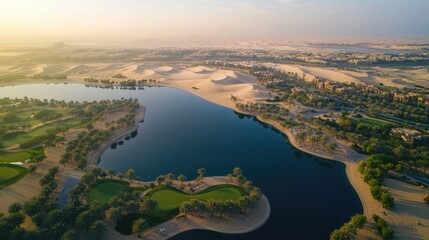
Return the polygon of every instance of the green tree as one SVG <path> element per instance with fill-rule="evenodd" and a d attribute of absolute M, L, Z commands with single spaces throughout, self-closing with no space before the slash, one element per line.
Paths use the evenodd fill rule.
<path fill-rule="evenodd" d="M 110 178 L 113 178 L 114 174 L 115 176 L 115 171 L 113 169 L 109 169 L 108 172 L 108 176 L 109 174 Z"/>
<path fill-rule="evenodd" d="M 159 184 L 157 185 L 161 185 L 165 180 L 165 176 L 161 175 L 156 178 L 156 182 Z"/>
<path fill-rule="evenodd" d="M 21 203 L 17 202 L 13 203 L 9 206 L 8 211 L 10 214 L 17 213 L 21 211 L 23 207 Z"/>
<path fill-rule="evenodd" d="M 199 177 L 202 181 L 206 173 L 206 169 L 205 168 L 201 168 L 197 170 L 198 175 L 199 173 Z"/>
<path fill-rule="evenodd" d="M 132 182 L 132 179 L 135 174 L 135 171 L 133 169 L 129 169 L 128 171 L 127 169 L 126 176 L 129 178 L 130 182 Z"/>
<path fill-rule="evenodd" d="M 36 165 L 32 165 L 28 168 L 30 173 L 32 174 L 36 172 L 37 170 L 37 166 Z"/>
<path fill-rule="evenodd" d="M 71 229 L 67 231 L 62 235 L 61 240 L 77 240 L 77 237 L 74 229 Z"/>
<path fill-rule="evenodd" d="M 186 176 L 182 174 L 178 176 L 177 179 L 179 181 L 183 184 L 183 183 L 186 179 Z"/>
<path fill-rule="evenodd" d="M 123 176 L 123 172 L 122 174 L 121 172 L 117 174 L 117 177 L 122 181 L 124 174 Z"/>
<path fill-rule="evenodd" d="M 144 215 L 146 216 L 151 214 L 155 209 L 157 205 L 157 202 L 153 199 L 150 197 L 147 196 L 143 197 L 141 202 L 139 205 L 139 210 L 140 214 Z"/>
<path fill-rule="evenodd" d="M 103 221 L 101 220 L 97 220 L 91 225 L 90 230 L 90 235 L 96 239 L 102 239 L 105 233 L 106 227 Z"/>
<path fill-rule="evenodd" d="M 145 230 L 149 227 L 149 225 L 145 219 L 141 218 L 135 220 L 132 226 L 132 231 L 135 236 L 140 237 L 144 231 Z"/>
<path fill-rule="evenodd" d="M 233 170 L 233 175 L 237 177 L 240 175 L 244 174 L 243 173 L 242 169 L 238 167 L 235 167 Z"/>

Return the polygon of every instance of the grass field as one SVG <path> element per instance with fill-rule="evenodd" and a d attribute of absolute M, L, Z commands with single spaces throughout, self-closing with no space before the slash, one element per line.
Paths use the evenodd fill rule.
<path fill-rule="evenodd" d="M 14 125 L 21 126 L 34 126 L 34 125 L 42 123 L 43 122 L 39 120 L 34 118 L 31 118 L 31 114 L 32 115 L 42 110 L 47 109 L 45 108 L 39 108 L 35 107 L 35 108 L 26 109 L 21 111 L 16 112 L 17 116 L 19 117 L 20 121 L 16 122 L 13 122 Z M 64 117 L 68 115 L 67 111 L 66 111 L 62 109 L 51 109 L 58 113 L 61 113 Z M 8 125 L 12 123 L 0 122 L 0 127 L 4 125 Z M 4 114 L 0 114 L 0 120 L 5 114 L 7 113 L 2 113 Z"/>
<path fill-rule="evenodd" d="M 48 124 L 35 129 L 30 132 L 15 132 L 4 135 L 0 138 L 0 140 L 4 143 L 6 147 L 13 146 L 29 140 L 30 139 L 34 138 L 39 137 L 46 134 L 50 131 L 55 130 L 56 127 L 60 127 L 65 126 L 69 128 L 71 128 L 83 126 L 89 122 L 87 120 L 77 119 L 71 119 L 67 120 Z"/>
<path fill-rule="evenodd" d="M 145 218 L 152 227 L 167 221 L 175 217 L 179 212 L 178 208 L 182 202 L 189 200 L 193 198 L 197 198 L 206 201 L 210 199 L 219 200 L 233 200 L 237 201 L 241 196 L 245 195 L 243 189 L 237 186 L 227 184 L 223 184 L 210 187 L 196 194 L 188 194 L 169 186 L 157 186 L 145 195 L 150 196 L 157 202 L 157 206 L 154 212 L 149 216 L 145 216 Z M 132 233 L 132 225 L 135 220 L 141 217 L 139 214 L 132 214 L 125 216 L 119 220 L 115 228 L 118 231 L 123 234 L 128 235 Z"/>
<path fill-rule="evenodd" d="M 22 178 L 28 173 L 27 169 L 16 165 L 6 164 L 0 164 L 0 189 L 1 189 L 16 182 Z"/>
<path fill-rule="evenodd" d="M 44 157 L 44 151 L 43 147 L 38 147 L 33 149 L 25 150 L 18 152 L 4 152 L 0 151 L 0 163 L 19 162 L 23 162 L 27 160 L 28 159 L 32 159 L 36 156 L 39 155 L 43 155 Z"/>
<path fill-rule="evenodd" d="M 210 187 L 196 194 L 188 194 L 181 191 L 175 188 L 167 186 L 159 186 L 150 191 L 147 195 L 152 197 L 158 203 L 155 215 L 157 212 L 161 214 L 175 210 L 177 210 L 182 202 L 187 201 L 193 198 L 197 198 L 205 201 L 210 199 L 221 200 L 233 200 L 237 201 L 239 198 L 245 194 L 241 187 L 227 184 L 223 184 Z"/>
<path fill-rule="evenodd" d="M 394 125 L 398 125 L 397 124 L 381 120 L 376 119 L 362 118 L 360 120 L 361 124 L 362 123 L 373 126 L 383 127 L 388 124 Z"/>
<path fill-rule="evenodd" d="M 130 187 L 128 182 L 114 180 L 108 179 L 104 179 L 98 181 L 94 184 L 88 189 L 86 194 L 87 198 L 90 202 L 94 202 L 95 201 L 99 203 L 104 204 L 108 203 L 111 198 L 118 195 Z"/>

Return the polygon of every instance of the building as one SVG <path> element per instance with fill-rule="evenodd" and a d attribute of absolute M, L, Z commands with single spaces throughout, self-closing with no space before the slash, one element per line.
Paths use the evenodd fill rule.
<path fill-rule="evenodd" d="M 410 144 L 414 144 L 418 142 L 426 141 L 428 140 L 428 136 L 426 135 L 424 135 L 418 131 L 412 129 L 400 128 L 395 128 L 391 130 L 391 134 L 396 134 L 400 136 L 405 142 Z"/>

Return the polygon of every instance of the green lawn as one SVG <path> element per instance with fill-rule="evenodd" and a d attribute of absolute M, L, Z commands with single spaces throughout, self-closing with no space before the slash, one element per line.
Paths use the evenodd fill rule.
<path fill-rule="evenodd" d="M 1 189 L 16 182 L 22 178 L 28 173 L 27 169 L 16 165 L 6 164 L 0 164 L 0 189 Z"/>
<path fill-rule="evenodd" d="M 6 147 L 16 145 L 29 140 L 33 138 L 39 137 L 46 134 L 50 131 L 54 130 L 56 127 L 60 127 L 65 126 L 71 128 L 78 127 L 82 127 L 89 122 L 87 120 L 77 119 L 71 119 L 67 120 L 48 124 L 35 129 L 30 132 L 15 132 L 7 134 L 1 137 L 0 140 L 4 143 Z"/>
<path fill-rule="evenodd" d="M 33 149 L 25 150 L 18 152 L 4 152 L 0 151 L 0 163 L 19 162 L 23 162 L 27 160 L 28 159 L 33 159 L 35 156 L 40 155 L 44 155 L 44 151 L 43 147 L 38 147 Z"/>
<path fill-rule="evenodd" d="M 175 188 L 168 186 L 158 186 L 146 194 L 151 197 L 158 202 L 157 209 L 158 211 L 167 212 L 178 209 L 178 208 L 182 202 L 187 201 L 193 198 L 197 198 L 205 201 L 210 199 L 221 200 L 233 200 L 237 201 L 239 198 L 245 194 L 241 187 L 227 184 L 223 184 L 210 187 L 196 194 L 188 194 L 181 191 Z"/>
<path fill-rule="evenodd" d="M 373 126 L 383 127 L 388 124 L 394 125 L 398 125 L 397 124 L 381 120 L 376 119 L 362 118 L 360 120 L 361 124 L 362 123 Z"/>
<path fill-rule="evenodd" d="M 0 121 L 0 126 L 13 124 L 19 126 L 34 126 L 34 125 L 42 123 L 43 122 L 39 120 L 34 118 L 31 118 L 31 114 L 32 115 L 42 110 L 47 109 L 45 108 L 39 108 L 35 107 L 37 108 L 31 108 L 16 112 L 16 113 L 20 119 L 20 121 L 11 123 L 1 122 Z M 66 111 L 62 109 L 51 109 L 58 113 L 61 113 L 64 117 L 68 115 L 67 111 Z M 5 114 L 7 113 L 2 113 L 4 114 L 0 114 L 0 120 Z"/>
<path fill-rule="evenodd" d="M 135 220 L 141 217 L 144 217 L 148 222 L 151 227 L 167 221 L 175 217 L 179 212 L 178 208 L 182 202 L 189 200 L 193 198 L 197 198 L 206 201 L 210 199 L 219 200 L 233 200 L 237 201 L 240 197 L 245 195 L 244 190 L 240 187 L 228 184 L 223 184 L 210 187 L 196 194 L 188 194 L 169 186 L 158 186 L 148 192 L 146 195 L 151 197 L 157 202 L 157 206 L 154 212 L 150 216 L 141 216 L 138 214 L 130 214 L 120 219 L 115 228 L 118 231 L 123 234 L 128 235 L 132 233 L 132 225 Z"/>
<path fill-rule="evenodd" d="M 104 204 L 108 203 L 111 198 L 118 195 L 130 187 L 128 182 L 114 180 L 108 179 L 104 179 L 98 181 L 94 184 L 88 189 L 86 194 L 87 198 L 90 202 L 96 201 L 102 204 Z"/>

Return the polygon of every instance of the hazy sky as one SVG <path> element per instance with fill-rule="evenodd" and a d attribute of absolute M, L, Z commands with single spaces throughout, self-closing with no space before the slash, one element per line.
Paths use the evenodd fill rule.
<path fill-rule="evenodd" d="M 429 0 L 80 0 L 0 0 L 0 38 L 16 36 L 38 37 L 42 36 L 65 37 L 72 36 L 93 37 L 120 36 L 128 38 L 194 37 L 277 37 L 300 36 L 385 36 L 422 37 L 429 36 Z"/>

